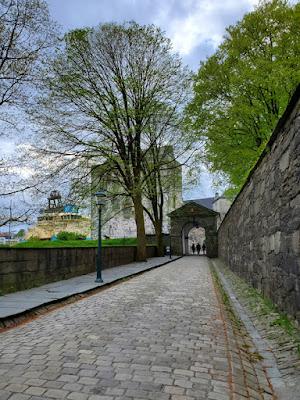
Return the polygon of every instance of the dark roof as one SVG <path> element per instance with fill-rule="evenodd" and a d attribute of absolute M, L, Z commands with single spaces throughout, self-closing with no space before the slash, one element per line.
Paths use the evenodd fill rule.
<path fill-rule="evenodd" d="M 209 215 L 218 215 L 219 213 L 215 211 L 200 203 L 193 200 L 188 200 L 183 202 L 184 204 L 180 207 L 174 210 L 170 213 L 168 215 L 170 216 L 175 215 L 182 212 L 189 208 L 188 206 L 192 206 L 192 210 L 190 211 L 196 212 L 197 210 L 202 212 L 204 211 Z M 196 207 L 196 211 L 195 209 Z"/>
<path fill-rule="evenodd" d="M 184 201 L 184 205 L 185 204 L 189 202 L 193 202 L 203 206 L 209 209 L 213 210 L 213 203 L 215 199 L 214 197 L 209 197 L 211 198 L 194 199 L 191 199 Z"/>
<path fill-rule="evenodd" d="M 11 236 L 9 232 L 0 232 L 0 237 L 8 238 L 12 237 Z"/>

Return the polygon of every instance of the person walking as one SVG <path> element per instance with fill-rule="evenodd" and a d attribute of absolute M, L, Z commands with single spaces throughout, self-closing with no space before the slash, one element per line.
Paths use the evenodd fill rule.
<path fill-rule="evenodd" d="M 200 243 L 197 243 L 196 247 L 198 255 L 200 255 L 201 247 Z"/>
<path fill-rule="evenodd" d="M 193 242 L 191 248 L 194 256 L 195 251 L 196 247 L 195 249 L 195 245 Z"/>
<path fill-rule="evenodd" d="M 206 254 L 206 246 L 204 241 L 202 247 L 203 254 Z"/>

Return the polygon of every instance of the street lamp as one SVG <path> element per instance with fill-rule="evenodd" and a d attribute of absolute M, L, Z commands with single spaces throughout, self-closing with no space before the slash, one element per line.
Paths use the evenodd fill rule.
<path fill-rule="evenodd" d="M 171 240 L 171 222 L 170 220 L 169 227 L 169 258 L 172 259 L 172 250 L 171 243 L 172 245 Z"/>
<path fill-rule="evenodd" d="M 95 193 L 96 200 L 96 204 L 98 208 L 98 246 L 96 262 L 96 268 L 97 274 L 95 282 L 99 283 L 103 282 L 102 275 L 102 249 L 101 228 L 101 217 L 102 207 L 105 203 L 104 204 L 104 200 L 106 196 L 106 192 L 103 190 L 99 190 L 99 191 Z"/>

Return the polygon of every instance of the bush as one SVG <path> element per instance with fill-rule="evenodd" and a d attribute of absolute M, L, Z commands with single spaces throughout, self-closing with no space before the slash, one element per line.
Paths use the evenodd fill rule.
<path fill-rule="evenodd" d="M 83 234 L 79 234 L 79 233 L 63 231 L 64 232 L 61 232 L 56 235 L 58 241 L 59 240 L 65 241 L 74 240 L 85 240 L 86 238 L 87 237 Z"/>
<path fill-rule="evenodd" d="M 30 236 L 28 239 L 28 241 L 32 242 L 36 242 L 41 240 L 39 237 L 35 236 Z"/>

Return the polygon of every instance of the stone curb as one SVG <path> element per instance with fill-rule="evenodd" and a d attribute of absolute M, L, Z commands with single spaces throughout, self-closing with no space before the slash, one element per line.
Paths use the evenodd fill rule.
<path fill-rule="evenodd" d="M 263 358 L 262 363 L 272 386 L 277 394 L 284 393 L 286 389 L 286 385 L 278 368 L 275 356 L 268 341 L 261 336 L 249 317 L 245 309 L 238 300 L 233 291 L 230 284 L 225 277 L 218 266 L 216 260 L 211 260 L 212 265 L 218 276 L 224 289 L 228 296 L 233 310 L 244 325 L 258 352 Z M 293 397 L 281 397 L 286 400 L 291 399 L 296 399 Z M 284 396 L 287 396 L 286 392 Z"/>
<path fill-rule="evenodd" d="M 132 273 L 130 273 L 119 278 L 117 278 L 107 283 L 103 282 L 99 286 L 67 295 L 58 299 L 51 300 L 34 307 L 28 309 L 19 313 L 14 314 L 9 316 L 0 318 L 0 333 L 8 329 L 10 329 L 27 322 L 55 309 L 77 301 L 84 298 L 97 293 L 103 290 L 120 283 L 125 280 L 130 279 L 168 264 L 178 260 L 184 256 L 176 256 L 176 258 L 170 259 L 167 261 L 143 270 Z"/>

